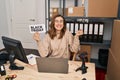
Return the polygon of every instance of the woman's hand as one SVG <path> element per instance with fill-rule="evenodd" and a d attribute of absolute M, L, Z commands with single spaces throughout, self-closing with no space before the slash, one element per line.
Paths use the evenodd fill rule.
<path fill-rule="evenodd" d="M 40 40 L 40 35 L 37 31 L 35 34 L 34 32 L 33 39 L 36 40 L 38 43 Z"/>
<path fill-rule="evenodd" d="M 83 35 L 83 30 L 79 30 L 76 32 L 76 36 L 80 36 Z"/>

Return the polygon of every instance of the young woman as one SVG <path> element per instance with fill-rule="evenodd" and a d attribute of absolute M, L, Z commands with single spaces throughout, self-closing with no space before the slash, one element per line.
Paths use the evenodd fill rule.
<path fill-rule="evenodd" d="M 36 40 L 38 46 L 38 50 L 42 58 L 43 57 L 47 57 L 62 58 L 68 58 L 69 60 L 70 56 L 70 52 L 78 53 L 77 52 L 79 51 L 80 45 L 79 40 L 79 36 L 83 34 L 83 31 L 81 30 L 77 31 L 75 36 L 73 36 L 71 32 L 68 32 L 70 31 L 66 29 L 66 23 L 64 17 L 60 15 L 55 15 L 57 16 L 54 16 L 51 22 L 51 23 L 50 27 L 43 40 L 41 42 L 40 35 L 39 33 L 35 33 L 33 37 L 34 39 L 35 40 Z"/>

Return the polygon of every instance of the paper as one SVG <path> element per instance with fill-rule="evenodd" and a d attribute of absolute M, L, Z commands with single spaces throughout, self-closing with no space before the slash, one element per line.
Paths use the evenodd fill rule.
<path fill-rule="evenodd" d="M 36 64 L 36 57 L 40 57 L 33 54 L 29 54 L 28 56 L 27 54 L 27 57 L 29 64 L 33 65 Z"/>
<path fill-rule="evenodd" d="M 33 25 L 29 25 L 30 34 L 31 33 L 36 33 L 34 32 L 45 33 L 46 32 L 45 25 L 43 24 L 37 24 Z"/>
<path fill-rule="evenodd" d="M 69 9 L 68 7 L 68 12 L 69 14 L 73 14 L 73 8 L 71 6 Z"/>

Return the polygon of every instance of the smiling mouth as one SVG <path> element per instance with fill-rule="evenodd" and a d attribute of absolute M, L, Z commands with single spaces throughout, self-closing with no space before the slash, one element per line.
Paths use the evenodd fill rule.
<path fill-rule="evenodd" d="M 63 26 L 56 26 L 57 28 L 61 28 Z"/>

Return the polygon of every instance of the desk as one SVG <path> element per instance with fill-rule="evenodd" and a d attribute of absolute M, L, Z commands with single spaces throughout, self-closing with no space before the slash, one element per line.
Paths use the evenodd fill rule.
<path fill-rule="evenodd" d="M 93 80 L 97 79 L 95 77 L 95 64 L 93 63 L 86 63 L 87 68 L 88 66 L 87 73 L 83 74 L 81 74 L 81 71 L 75 72 L 76 69 L 81 66 L 81 62 L 77 61 L 69 61 L 69 72 L 68 74 L 54 73 L 45 73 L 39 72 L 37 71 L 37 67 L 36 65 L 32 65 L 26 64 L 18 60 L 17 60 L 15 61 L 18 66 L 20 66 L 20 65 L 25 67 L 24 70 L 10 70 L 9 68 L 9 64 L 5 64 L 6 71 L 7 75 L 10 74 L 17 74 L 17 77 L 13 80 L 82 80 L 82 78 L 86 78 L 88 80 Z M 0 79 L 1 80 L 5 80 L 5 76 L 1 76 Z"/>

